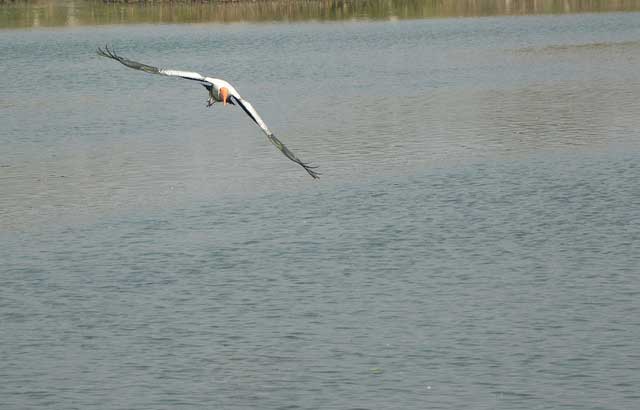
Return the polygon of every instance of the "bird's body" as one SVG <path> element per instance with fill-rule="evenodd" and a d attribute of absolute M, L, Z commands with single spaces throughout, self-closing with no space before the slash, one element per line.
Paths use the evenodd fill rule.
<path fill-rule="evenodd" d="M 231 84 L 224 80 L 215 78 L 207 77 L 203 77 L 206 84 L 202 84 L 210 91 L 210 97 L 215 101 L 219 102 L 223 102 L 223 99 L 221 95 L 221 91 L 224 87 L 228 90 L 229 94 L 237 98 L 241 98 L 239 93 L 237 91 Z"/>
<path fill-rule="evenodd" d="M 98 55 L 113 59 L 128 67 L 149 73 L 181 78 L 196 81 L 203 85 L 209 92 L 209 98 L 206 103 L 209 108 L 217 102 L 225 104 L 238 105 L 262 130 L 266 135 L 270 142 L 276 146 L 287 158 L 303 167 L 315 180 L 319 177 L 319 173 L 311 166 L 297 158 L 269 129 L 252 105 L 241 97 L 237 90 L 231 84 L 224 80 L 216 78 L 202 76 L 198 73 L 186 71 L 166 69 L 162 69 L 133 61 L 122 57 L 118 55 L 107 46 L 104 50 L 98 47 Z"/>

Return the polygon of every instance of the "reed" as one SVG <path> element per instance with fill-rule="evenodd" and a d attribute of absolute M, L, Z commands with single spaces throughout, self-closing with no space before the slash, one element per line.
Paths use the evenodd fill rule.
<path fill-rule="evenodd" d="M 16 0 L 0 0 L 0 28 L 16 28 L 58 26 L 149 23 L 214 23 L 281 21 L 372 19 L 372 20 L 486 16 L 499 15 L 552 14 L 587 12 L 640 11 L 640 0 L 412 0 Z"/>

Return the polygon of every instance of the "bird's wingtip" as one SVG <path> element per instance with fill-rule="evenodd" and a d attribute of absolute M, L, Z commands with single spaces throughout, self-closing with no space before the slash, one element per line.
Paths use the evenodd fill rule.
<path fill-rule="evenodd" d="M 319 167 L 315 166 L 312 166 L 306 163 L 300 163 L 300 164 L 314 180 L 318 180 L 322 174 L 317 171 L 314 170 Z"/>
<path fill-rule="evenodd" d="M 96 51 L 99 56 L 108 57 L 108 58 L 117 59 L 118 57 L 112 45 L 111 49 L 108 44 L 105 44 L 104 49 L 100 47 L 97 47 L 97 51 Z"/>

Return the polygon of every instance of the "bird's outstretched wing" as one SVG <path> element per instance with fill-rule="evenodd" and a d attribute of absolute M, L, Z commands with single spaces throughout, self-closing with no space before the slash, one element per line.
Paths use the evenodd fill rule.
<path fill-rule="evenodd" d="M 319 178 L 319 173 L 313 169 L 317 168 L 310 165 L 297 158 L 294 153 L 285 146 L 269 129 L 253 107 L 249 102 L 243 99 L 237 94 L 230 96 L 229 100 L 233 105 L 232 98 L 263 131 L 270 142 L 278 148 L 287 158 L 303 167 L 314 179 Z M 209 89 L 210 82 L 198 73 L 176 70 L 162 69 L 127 59 L 116 54 L 115 50 L 111 49 L 106 45 L 104 49 L 98 48 L 97 51 L 98 55 L 113 59 L 130 68 L 142 71 L 149 73 L 183 78 L 191 80 L 198 81 Z"/>
<path fill-rule="evenodd" d="M 303 167 L 314 179 L 318 179 L 321 174 L 314 170 L 316 167 L 302 161 L 290 150 L 272 133 L 254 108 L 248 101 L 236 96 L 232 96 L 232 97 L 251 119 L 263 130 L 270 142 L 280 150 L 287 158 Z"/>
<path fill-rule="evenodd" d="M 203 82 L 205 82 L 205 78 L 198 73 L 194 72 L 181 71 L 177 70 L 162 69 L 127 59 L 116 54 L 115 50 L 105 45 L 105 49 L 97 48 L 97 54 L 101 56 L 113 59 L 130 68 L 142 71 L 149 73 L 176 77 Z"/>

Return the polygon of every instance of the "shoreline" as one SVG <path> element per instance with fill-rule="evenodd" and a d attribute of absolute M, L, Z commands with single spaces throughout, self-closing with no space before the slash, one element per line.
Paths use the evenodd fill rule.
<path fill-rule="evenodd" d="M 65 27 L 122 24 L 180 24 L 203 23 L 327 21 L 362 20 L 399 20 L 435 18 L 540 15 L 609 12 L 640 12 L 640 0 L 615 0 L 603 2 L 595 0 L 468 0 L 461 1 L 451 0 L 214 0 L 51 0 L 20 0 L 14 1 L 0 0 L 0 29 L 13 29 L 47 27 Z"/>

